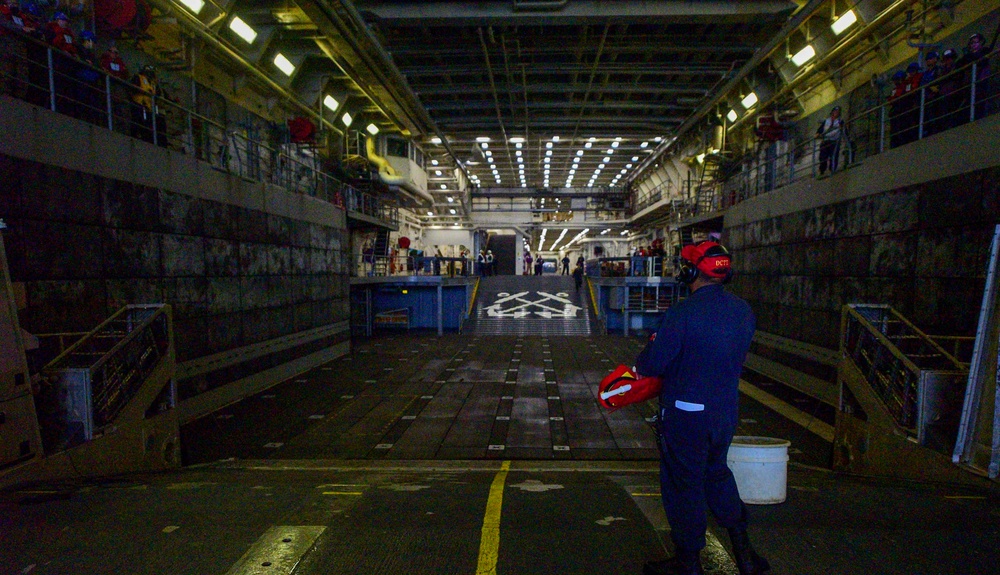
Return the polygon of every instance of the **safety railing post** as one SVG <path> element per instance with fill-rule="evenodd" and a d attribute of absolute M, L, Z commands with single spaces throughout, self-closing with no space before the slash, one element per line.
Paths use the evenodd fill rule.
<path fill-rule="evenodd" d="M 157 120 L 157 116 L 156 95 L 151 93 L 150 100 L 150 116 L 151 114 L 150 122 L 152 126 L 152 142 L 154 145 L 158 145 Z"/>
<path fill-rule="evenodd" d="M 879 138 L 879 153 L 884 152 L 885 146 L 886 118 L 886 105 L 883 104 L 880 108 L 880 115 Z"/>
<path fill-rule="evenodd" d="M 48 69 L 48 83 L 50 95 L 50 110 L 54 112 L 56 111 L 56 97 L 54 71 L 54 57 L 52 48 L 46 48 L 47 55 Z"/>
<path fill-rule="evenodd" d="M 920 95 L 919 113 L 918 124 L 918 140 L 922 139 L 924 134 L 925 109 L 926 95 L 926 88 L 921 88 Z"/>
<path fill-rule="evenodd" d="M 113 110 L 112 91 L 110 75 L 104 75 L 105 83 L 106 101 L 107 123 L 107 127 L 109 131 L 113 130 Z"/>
<path fill-rule="evenodd" d="M 973 62 L 971 69 L 970 86 L 970 112 L 969 121 L 971 122 L 975 120 L 975 113 L 977 78 L 977 68 L 978 62 Z"/>
<path fill-rule="evenodd" d="M 191 110 L 187 110 L 186 117 L 187 141 L 188 139 L 189 152 L 193 157 L 197 158 L 198 156 L 197 152 L 195 149 L 194 138 L 193 123 L 193 119 Z"/>

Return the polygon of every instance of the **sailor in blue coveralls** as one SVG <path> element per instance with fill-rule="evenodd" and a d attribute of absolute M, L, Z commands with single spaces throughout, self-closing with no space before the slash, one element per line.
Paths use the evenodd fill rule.
<path fill-rule="evenodd" d="M 661 448 L 661 495 L 676 552 L 670 560 L 646 563 L 644 575 L 663 574 L 703 574 L 699 553 L 704 546 L 707 525 L 706 506 L 710 509 L 720 525 L 728 529 L 733 545 L 734 556 L 741 575 L 756 575 L 770 570 L 767 561 L 755 553 L 747 536 L 747 511 L 740 499 L 736 483 L 726 461 L 728 449 L 738 421 L 738 381 L 755 328 L 755 318 L 748 304 L 722 287 L 731 278 L 731 260 L 726 248 L 714 242 L 704 242 L 682 248 L 678 280 L 689 284 L 692 295 L 666 312 L 662 326 L 646 349 L 637 359 L 635 368 L 641 377 L 656 376 L 662 379 L 658 440 Z"/>

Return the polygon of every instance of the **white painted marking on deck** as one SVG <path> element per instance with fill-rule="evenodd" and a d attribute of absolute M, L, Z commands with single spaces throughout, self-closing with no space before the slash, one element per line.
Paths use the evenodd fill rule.
<path fill-rule="evenodd" d="M 498 421 L 508 421 L 510 420 L 510 416 L 497 416 L 496 419 Z"/>
<path fill-rule="evenodd" d="M 275 449 L 279 448 L 283 446 L 283 442 L 270 442 L 272 443 L 268 443 L 263 446 L 265 448 Z"/>
<path fill-rule="evenodd" d="M 406 415 L 401 417 L 402 420 L 414 420 L 418 417 L 415 415 Z"/>
<path fill-rule="evenodd" d="M 423 395 L 419 397 L 421 398 L 419 399 L 432 399 L 435 397 L 432 395 Z"/>
<path fill-rule="evenodd" d="M 511 488 L 517 488 L 524 492 L 540 493 L 555 490 L 559 490 L 564 488 L 564 486 L 560 484 L 546 484 L 541 481 L 533 479 L 529 479 L 519 483 L 510 485 Z"/>
<path fill-rule="evenodd" d="M 488 450 L 493 451 L 500 451 L 505 450 L 505 445 L 499 444 L 492 444 L 488 446 Z"/>
<path fill-rule="evenodd" d="M 313 546 L 318 538 L 325 530 L 326 526 L 275 526 L 268 529 L 229 570 L 225 575 L 256 575 L 262 573 L 273 575 L 290 575 L 304 556 Z"/>
<path fill-rule="evenodd" d="M 375 445 L 375 449 L 386 450 L 387 450 L 392 448 L 394 444 L 390 443 L 382 443 Z"/>
<path fill-rule="evenodd" d="M 602 519 L 596 520 L 595 523 L 600 525 L 607 526 L 611 525 L 614 521 L 627 521 L 624 517 L 607 516 Z"/>
<path fill-rule="evenodd" d="M 179 526 L 171 525 L 172 526 L 167 526 L 162 529 L 163 534 L 164 533 L 171 533 L 176 530 L 180 528 Z"/>
<path fill-rule="evenodd" d="M 341 398 L 339 399 L 349 400 L 354 398 L 356 396 L 352 395 L 343 395 L 339 397 Z"/>
<path fill-rule="evenodd" d="M 553 448 L 554 451 L 570 451 L 570 446 L 566 445 L 554 445 Z"/>
<path fill-rule="evenodd" d="M 505 395 L 500 398 L 503 400 L 513 400 L 513 396 L 509 395 Z"/>
<path fill-rule="evenodd" d="M 317 420 L 326 418 L 324 414 L 313 414 L 308 417 L 308 419 Z"/>
<path fill-rule="evenodd" d="M 564 421 L 564 417 L 554 416 L 549 418 L 551 422 L 552 421 Z"/>
<path fill-rule="evenodd" d="M 547 396 L 547 399 L 556 401 L 561 399 L 560 396 Z"/>

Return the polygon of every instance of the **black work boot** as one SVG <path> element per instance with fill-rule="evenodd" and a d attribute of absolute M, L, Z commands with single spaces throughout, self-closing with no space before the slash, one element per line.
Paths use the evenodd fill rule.
<path fill-rule="evenodd" d="M 678 549 L 673 557 L 667 560 L 648 562 L 644 565 L 643 571 L 643 575 L 704 575 L 698 551 L 689 551 Z"/>
<path fill-rule="evenodd" d="M 746 528 L 733 528 L 728 530 L 732 545 L 735 560 L 740 575 L 760 575 L 770 570 L 770 566 L 767 560 L 756 553 L 750 542 Z"/>

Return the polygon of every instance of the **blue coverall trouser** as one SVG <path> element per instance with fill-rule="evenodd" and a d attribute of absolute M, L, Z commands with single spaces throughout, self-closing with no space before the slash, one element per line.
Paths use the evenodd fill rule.
<path fill-rule="evenodd" d="M 678 549 L 697 551 L 704 547 L 707 525 L 706 506 L 711 510 L 719 525 L 727 529 L 746 526 L 746 514 L 735 481 L 726 461 L 729 445 L 735 430 L 735 422 L 714 420 L 706 411 L 690 412 L 670 407 L 661 408 L 660 434 L 661 450 L 661 496 L 671 531 L 671 538 Z"/>

